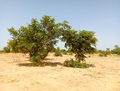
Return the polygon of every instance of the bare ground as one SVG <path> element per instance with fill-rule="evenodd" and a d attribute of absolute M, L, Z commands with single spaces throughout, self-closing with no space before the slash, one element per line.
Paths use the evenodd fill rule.
<path fill-rule="evenodd" d="M 120 56 L 116 55 L 111 55 L 107 57 L 99 57 L 98 54 L 88 54 L 86 55 L 91 57 L 86 58 L 86 62 L 93 65 L 93 67 L 90 67 L 86 69 L 80 68 L 75 68 L 65 67 L 61 64 L 67 59 L 74 58 L 74 55 L 65 55 L 62 57 L 55 57 L 54 58 L 53 53 L 49 53 L 48 57 L 44 60 L 46 62 L 46 66 L 44 67 L 39 67 L 31 66 L 31 64 L 28 60 L 28 55 L 26 55 L 19 53 L 13 54 L 15 53 L 10 53 L 4 54 L 6 53 L 1 53 L 0 56 L 0 91 L 120 91 Z"/>

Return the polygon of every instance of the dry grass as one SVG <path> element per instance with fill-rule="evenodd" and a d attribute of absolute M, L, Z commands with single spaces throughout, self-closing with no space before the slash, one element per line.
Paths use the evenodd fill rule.
<path fill-rule="evenodd" d="M 74 58 L 74 54 L 72 55 L 63 55 L 63 57 L 56 57 L 55 58 L 54 53 L 49 53 L 48 57 L 43 61 L 47 64 L 46 65 L 45 67 L 41 67 L 33 66 L 31 64 L 28 60 L 28 55 L 25 55 L 21 53 L 15 53 L 17 54 L 11 53 L 1 53 L 0 56 L 0 91 L 120 91 L 120 56 L 116 55 L 110 55 L 107 57 L 99 57 L 99 54 L 87 54 L 88 58 L 86 58 L 86 62 L 89 64 L 94 65 L 89 68 L 85 69 L 77 68 L 71 68 L 65 67 L 61 64 L 67 59 Z"/>

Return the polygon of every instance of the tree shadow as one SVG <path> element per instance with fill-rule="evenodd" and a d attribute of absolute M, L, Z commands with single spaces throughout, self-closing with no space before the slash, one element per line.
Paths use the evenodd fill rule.
<path fill-rule="evenodd" d="M 90 68 L 91 67 L 97 67 L 93 64 L 88 64 Z"/>
<path fill-rule="evenodd" d="M 61 63 L 59 62 L 44 62 L 41 64 L 46 64 L 44 66 L 46 66 L 57 67 L 58 65 L 66 67 Z M 16 65 L 20 66 L 33 67 L 44 67 L 42 66 L 40 66 L 34 63 L 19 63 Z M 90 68 L 91 67 L 97 67 L 93 64 L 88 64 Z"/>
<path fill-rule="evenodd" d="M 59 62 L 44 62 L 42 63 L 46 65 L 44 66 L 49 66 L 56 67 L 58 65 L 62 66 L 63 64 Z"/>
<path fill-rule="evenodd" d="M 53 60 L 53 58 L 46 58 L 43 60 Z"/>
<path fill-rule="evenodd" d="M 44 62 L 42 63 L 45 67 L 46 66 L 57 67 L 57 65 L 58 65 L 62 66 L 63 64 L 59 62 Z M 16 65 L 20 66 L 33 67 L 38 67 L 39 65 L 35 63 L 19 63 Z M 43 66 L 39 66 L 42 67 L 43 67 Z M 44 65 L 44 64 L 45 64 L 46 65 Z"/>
<path fill-rule="evenodd" d="M 53 60 L 53 58 L 46 58 L 43 60 Z M 27 61 L 28 61 L 30 57 L 25 57 L 28 58 L 24 60 Z"/>

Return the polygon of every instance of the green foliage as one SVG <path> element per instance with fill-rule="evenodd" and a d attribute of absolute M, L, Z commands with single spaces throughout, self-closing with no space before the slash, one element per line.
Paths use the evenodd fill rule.
<path fill-rule="evenodd" d="M 72 58 L 71 60 L 67 60 L 62 64 L 67 67 L 82 68 L 88 68 L 89 66 L 89 65 L 85 63 L 81 63 L 78 61 L 74 61 Z"/>
<path fill-rule="evenodd" d="M 31 24 L 27 24 L 29 25 L 26 27 L 22 26 L 18 29 L 20 30 L 15 30 L 13 27 L 9 29 L 8 30 L 12 36 L 13 36 L 11 40 L 9 40 L 8 45 L 8 46 L 12 52 L 16 52 L 29 53 L 30 57 L 30 61 L 40 63 L 41 65 L 41 63 L 48 54 L 48 52 L 52 51 L 54 48 L 54 46 L 57 42 L 57 40 L 55 39 L 59 38 L 60 34 L 60 32 L 62 25 L 61 23 L 55 23 L 55 19 L 50 16 L 45 15 L 45 17 L 44 15 L 40 21 L 40 23 L 36 20 L 38 19 L 33 19 L 31 20 Z"/>
<path fill-rule="evenodd" d="M 119 45 L 115 45 L 115 48 L 112 50 L 111 51 L 112 54 L 116 54 L 120 55 L 120 47 L 117 46 Z"/>
<path fill-rule="evenodd" d="M 60 53 L 64 53 L 62 54 L 67 55 L 67 51 L 64 49 L 59 50 L 62 52 Z"/>
<path fill-rule="evenodd" d="M 61 36 L 61 38 L 60 39 L 65 42 L 65 47 L 69 47 L 69 50 L 67 51 L 75 53 L 75 58 L 76 56 L 77 61 L 84 61 L 84 58 L 87 57 L 83 54 L 87 53 L 91 53 L 93 52 L 95 48 L 92 46 L 95 46 L 97 41 L 97 38 L 94 37 L 95 32 L 91 31 L 87 31 L 85 30 L 79 31 L 79 33 L 76 31 L 71 29 L 71 26 L 69 26 L 67 21 L 63 21 L 63 23 L 55 23 L 55 19 L 50 16 L 45 15 L 45 16 L 42 17 L 42 20 L 41 18 L 39 23 L 37 20 L 38 19 L 32 19 L 30 24 L 27 25 L 27 27 L 22 26 L 17 30 L 16 31 L 13 27 L 9 29 L 8 30 L 12 36 L 13 36 L 11 40 L 9 40 L 7 48 L 8 47 L 12 52 L 16 52 L 29 53 L 30 57 L 30 61 L 38 63 L 40 66 L 42 63 L 42 62 L 48 54 L 50 52 L 54 52 L 55 50 L 55 54 L 56 56 L 60 56 L 62 55 L 59 48 L 57 49 L 54 48 L 54 46 L 57 42 L 59 40 L 55 40 Z"/>
<path fill-rule="evenodd" d="M 66 31 L 63 31 L 63 35 L 62 33 L 63 37 L 60 39 L 65 42 L 66 42 L 65 45 L 65 47 L 69 47 L 72 52 L 75 53 L 76 60 L 80 61 L 84 61 L 84 60 L 86 56 L 83 54 L 87 53 L 91 53 L 94 52 L 95 48 L 92 46 L 96 46 L 97 38 L 94 37 L 95 32 L 91 31 L 85 31 L 87 30 L 79 31 L 79 34 L 77 31 L 68 29 L 66 27 Z"/>
<path fill-rule="evenodd" d="M 108 48 L 106 48 L 106 51 L 100 50 L 98 50 L 98 53 L 100 53 L 99 56 L 102 57 L 107 57 L 108 54 L 110 54 L 110 49 Z"/>
<path fill-rule="evenodd" d="M 0 52 L 5 52 L 2 50 L 0 50 Z"/>
<path fill-rule="evenodd" d="M 65 51 L 61 53 L 65 54 L 63 55 L 67 55 L 67 52 Z"/>
<path fill-rule="evenodd" d="M 66 52 L 66 50 L 64 49 L 59 50 L 62 52 Z"/>
<path fill-rule="evenodd" d="M 103 52 L 105 53 L 100 53 L 99 56 L 102 57 L 107 57 L 107 52 Z"/>
<path fill-rule="evenodd" d="M 55 52 L 56 50 L 56 48 L 54 48 L 49 52 Z"/>
<path fill-rule="evenodd" d="M 68 48 L 67 52 L 72 52 L 72 49 L 70 48 Z"/>
<path fill-rule="evenodd" d="M 4 53 L 10 53 L 10 48 L 8 47 L 4 47 L 3 50 Z"/>
<path fill-rule="evenodd" d="M 62 58 L 62 54 L 59 52 L 55 52 L 54 56 L 61 56 Z"/>
<path fill-rule="evenodd" d="M 73 55 L 72 51 L 71 53 L 70 51 L 69 55 Z"/>
<path fill-rule="evenodd" d="M 55 52 L 54 56 L 62 56 L 61 52 L 59 47 L 58 46 Z"/>

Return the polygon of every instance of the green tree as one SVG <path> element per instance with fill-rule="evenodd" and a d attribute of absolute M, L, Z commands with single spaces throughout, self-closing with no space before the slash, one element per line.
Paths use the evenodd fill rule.
<path fill-rule="evenodd" d="M 50 52 L 54 50 L 55 50 L 54 46 L 57 42 L 57 40 L 56 39 L 60 37 L 61 40 L 65 42 L 65 47 L 69 47 L 71 50 L 71 51 L 75 53 L 75 56 L 76 58 L 79 62 L 84 61 L 85 55 L 83 54 L 88 53 L 90 53 L 94 51 L 94 47 L 92 46 L 95 46 L 97 41 L 97 38 L 94 37 L 95 32 L 91 31 L 87 31 L 85 30 L 77 32 L 77 31 L 71 29 L 71 26 L 69 26 L 67 21 L 63 21 L 63 23 L 55 23 L 55 19 L 50 16 L 45 15 L 40 21 L 40 23 L 36 20 L 38 19 L 32 19 L 30 25 L 29 23 L 27 27 L 22 26 L 18 29 L 20 30 L 15 30 L 13 27 L 9 29 L 8 30 L 13 37 L 10 41 L 9 39 L 8 46 L 12 52 L 16 52 L 29 53 L 30 57 L 30 61 L 35 62 L 37 62 L 40 66 L 44 59 L 48 54 Z"/>
<path fill-rule="evenodd" d="M 55 23 L 55 19 L 50 16 L 45 15 L 40 21 L 40 23 L 36 20 L 38 19 L 33 19 L 32 18 L 31 23 L 30 25 L 29 23 L 27 27 L 22 26 L 18 29 L 20 30 L 15 30 L 13 27 L 9 29 L 8 30 L 13 37 L 12 36 L 12 40 L 9 40 L 8 45 L 13 52 L 16 52 L 29 53 L 30 57 L 30 61 L 39 63 L 40 66 L 41 64 L 41 63 L 48 54 L 50 51 L 54 49 L 54 44 L 58 43 L 57 42 L 56 38 L 59 38 L 60 34 L 61 27 L 61 23 Z"/>
<path fill-rule="evenodd" d="M 65 45 L 65 47 L 70 47 L 72 52 L 76 53 L 75 54 L 76 59 L 80 62 L 85 60 L 84 59 L 86 56 L 83 54 L 88 53 L 94 52 L 95 48 L 92 46 L 96 46 L 97 39 L 98 38 L 94 37 L 95 32 L 91 31 L 87 31 L 85 30 L 79 31 L 79 34 L 78 32 L 74 30 L 66 29 L 66 31 L 63 31 L 63 38 L 62 36 L 61 40 L 66 42 Z"/>
<path fill-rule="evenodd" d="M 117 45 L 113 46 L 116 47 L 112 50 L 110 51 L 114 54 L 118 54 L 119 56 L 120 52 L 120 47 Z"/>

